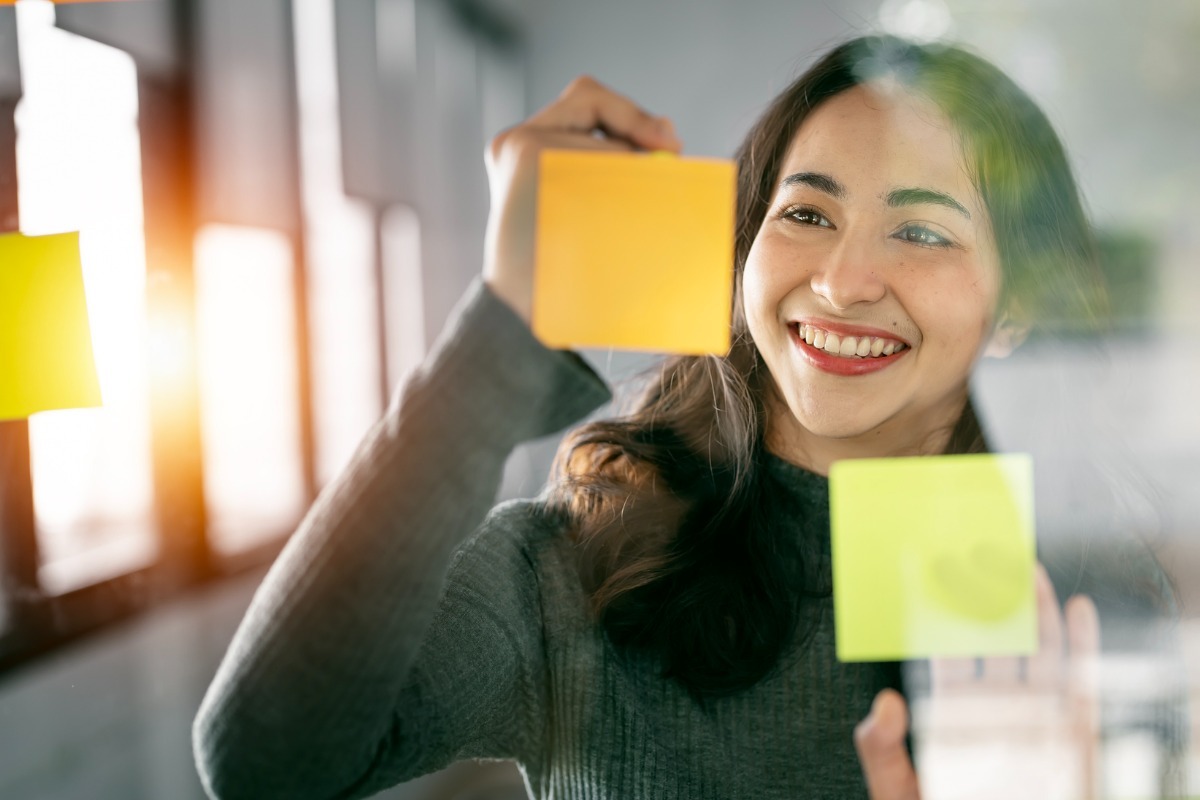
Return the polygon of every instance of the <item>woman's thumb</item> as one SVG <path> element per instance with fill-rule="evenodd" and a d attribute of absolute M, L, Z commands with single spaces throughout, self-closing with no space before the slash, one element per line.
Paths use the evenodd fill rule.
<path fill-rule="evenodd" d="M 876 696 L 869 714 L 855 729 L 855 742 L 871 800 L 919 800 L 918 782 L 905 743 L 907 728 L 907 706 L 901 695 L 894 690 L 885 689 Z"/>

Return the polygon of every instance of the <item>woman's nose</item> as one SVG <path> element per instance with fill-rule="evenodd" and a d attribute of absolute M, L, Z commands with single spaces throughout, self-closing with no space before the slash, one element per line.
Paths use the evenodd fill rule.
<path fill-rule="evenodd" d="M 870 303 L 880 300 L 886 293 L 886 285 L 883 278 L 882 255 L 863 243 L 855 243 L 851 238 L 845 237 L 825 257 L 812 275 L 811 286 L 814 293 L 823 298 L 834 308 L 840 310 L 847 309 L 859 303 Z"/>

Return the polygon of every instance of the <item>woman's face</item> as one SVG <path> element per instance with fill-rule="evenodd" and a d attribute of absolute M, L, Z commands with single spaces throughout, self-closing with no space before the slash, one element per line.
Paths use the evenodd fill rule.
<path fill-rule="evenodd" d="M 966 400 L 968 373 L 990 334 L 1000 285 L 1000 268 L 987 212 L 970 179 L 953 126 L 934 104 L 889 83 L 855 87 L 826 101 L 808 116 L 789 147 L 765 218 L 750 251 L 743 276 L 744 309 L 751 333 L 778 390 L 768 396 L 768 446 L 776 453 L 823 473 L 836 458 L 923 453 L 942 447 Z"/>

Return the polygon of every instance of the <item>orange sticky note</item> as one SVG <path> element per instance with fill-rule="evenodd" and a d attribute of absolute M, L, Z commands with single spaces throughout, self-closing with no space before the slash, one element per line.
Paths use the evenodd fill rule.
<path fill-rule="evenodd" d="M 20 419 L 45 410 L 99 406 L 102 401 L 93 356 L 77 232 L 44 236 L 28 237 L 18 234 L 0 235 L 0 419 Z"/>
<path fill-rule="evenodd" d="M 729 349 L 732 299 L 735 174 L 733 162 L 666 155 L 551 150 L 541 153 L 532 324 L 535 334 L 550 347 L 596 347 L 686 354 L 725 354 Z"/>

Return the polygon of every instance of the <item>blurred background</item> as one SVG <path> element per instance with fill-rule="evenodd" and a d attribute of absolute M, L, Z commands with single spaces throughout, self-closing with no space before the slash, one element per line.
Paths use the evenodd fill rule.
<path fill-rule="evenodd" d="M 316 493 L 340 470 L 398 382 L 420 359 L 479 266 L 489 198 L 481 153 L 488 138 L 554 98 L 574 75 L 589 73 L 675 121 L 689 154 L 728 157 L 765 103 L 826 47 L 849 36 L 878 31 L 961 41 L 1001 66 L 1042 104 L 1066 141 L 1099 232 L 1113 300 L 1112 330 L 1102 336 L 1071 334 L 1030 342 L 1011 358 L 982 364 L 974 392 L 996 449 L 1032 451 L 1037 459 L 1040 525 L 1088 536 L 1131 530 L 1150 539 L 1179 589 L 1191 684 L 1200 683 L 1193 625 L 1200 613 L 1200 190 L 1200 3 L 1102 0 L 604 0 L 122 0 L 67 4 L 22 0 L 0 6 L 0 232 L 79 232 L 94 348 L 106 406 L 0 424 L 0 798 L 201 798 L 190 749 L 190 720 L 256 584 Z M 385 793 L 394 798 L 523 798 L 513 765 L 463 765 Z M 1137 738 L 1112 747 L 1105 796 L 1149 796 L 1155 749 Z M 539 441 L 513 453 L 500 495 L 535 494 L 546 476 L 555 441 Z M 652 359 L 595 351 L 585 355 L 612 380 L 622 380 Z M 1191 756 L 1189 780 L 1200 794 L 1200 757 Z"/>

